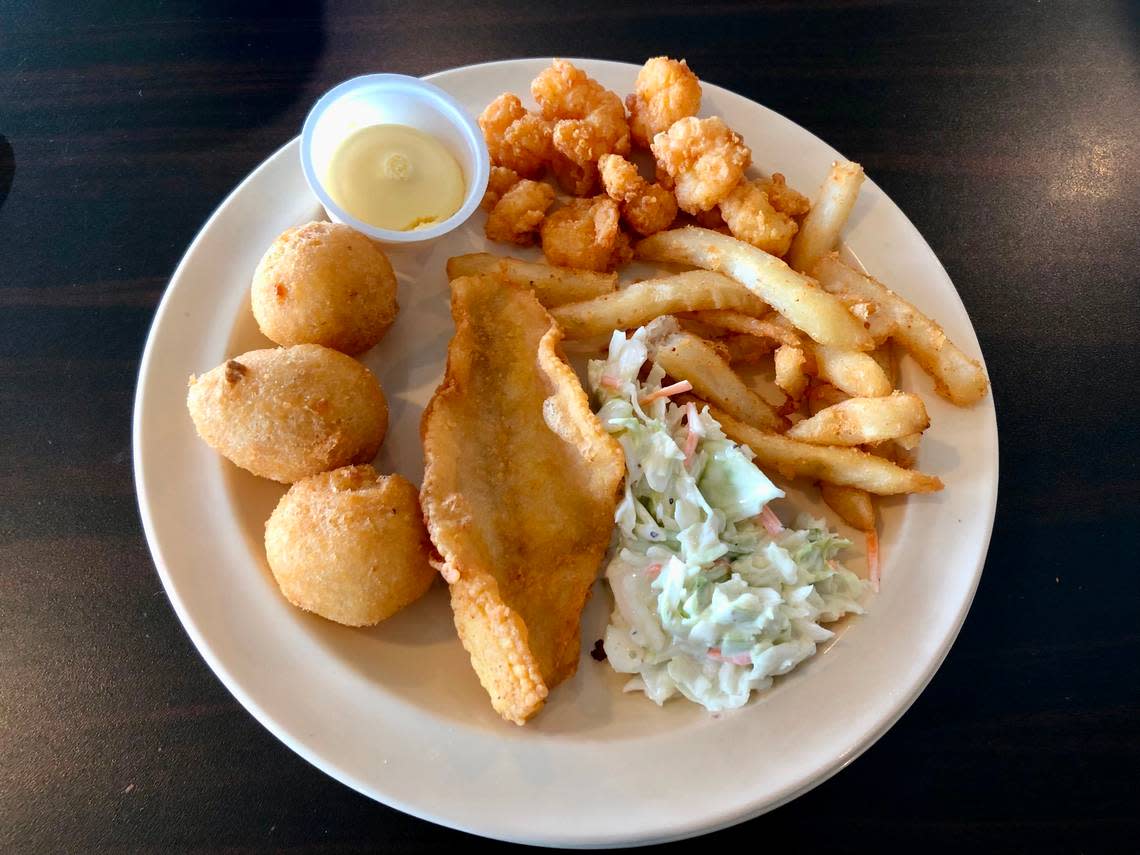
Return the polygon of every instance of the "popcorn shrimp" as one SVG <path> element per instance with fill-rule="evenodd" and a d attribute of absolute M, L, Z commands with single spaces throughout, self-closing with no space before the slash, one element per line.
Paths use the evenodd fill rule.
<path fill-rule="evenodd" d="M 597 164 L 592 161 L 582 164 L 575 163 L 566 157 L 560 152 L 555 151 L 551 164 L 551 169 L 560 186 L 569 194 L 581 197 L 594 195 L 598 186 L 599 176 Z"/>
<path fill-rule="evenodd" d="M 606 194 L 619 204 L 621 214 L 633 229 L 643 235 L 648 236 L 668 227 L 677 215 L 677 204 L 671 192 L 657 184 L 650 184 L 641 177 L 635 165 L 619 155 L 611 154 L 602 156 L 599 161 L 600 175 Z"/>
<path fill-rule="evenodd" d="M 504 93 L 488 105 L 478 119 L 493 163 L 513 170 L 524 178 L 539 178 L 553 153 L 551 123 L 539 116 L 526 110 L 517 96 L 511 93 Z"/>
<path fill-rule="evenodd" d="M 554 201 L 555 195 L 554 188 L 547 184 L 523 178 L 503 194 L 490 213 L 485 224 L 485 233 L 488 239 L 526 245 L 533 243 L 534 235 L 545 216 L 546 211 Z"/>
<path fill-rule="evenodd" d="M 679 119 L 696 115 L 700 109 L 701 87 L 698 78 L 688 67 L 685 60 L 675 60 L 662 56 L 649 59 L 638 73 L 634 94 L 628 96 L 626 102 L 630 115 L 630 128 L 633 144 L 648 148 L 656 134 L 666 131 Z"/>
<path fill-rule="evenodd" d="M 630 147 L 630 131 L 621 99 L 568 61 L 555 59 L 550 67 L 541 72 L 532 82 L 531 92 L 541 109 L 543 119 L 553 122 L 553 148 L 578 166 L 596 162 L 601 155 L 608 153 L 628 154 Z"/>
<path fill-rule="evenodd" d="M 802 216 L 810 211 L 811 205 L 809 199 L 795 190 L 787 186 L 785 176 L 777 172 L 772 175 L 770 179 L 760 179 L 757 183 L 762 186 L 772 207 L 777 211 L 795 217 Z"/>
<path fill-rule="evenodd" d="M 720 211 L 733 236 L 773 255 L 782 256 L 786 254 L 798 229 L 798 225 L 792 217 L 777 210 L 771 202 L 767 189 L 772 183 L 762 179 L 753 181 L 742 181 L 719 204 Z"/>
<path fill-rule="evenodd" d="M 676 200 L 680 208 L 690 214 L 709 210 L 727 196 L 741 179 L 751 160 L 751 152 L 739 134 L 733 131 L 718 117 L 703 119 L 688 117 L 676 121 L 669 130 L 655 135 L 651 148 L 659 166 L 674 180 Z"/>
<path fill-rule="evenodd" d="M 489 212 L 493 209 L 501 197 L 521 179 L 518 173 L 511 169 L 500 166 L 491 166 L 487 188 L 481 203 L 481 208 Z"/>
<path fill-rule="evenodd" d="M 607 196 L 600 195 L 592 198 L 570 200 L 568 204 L 546 217 L 541 226 L 541 243 L 548 262 L 554 265 L 599 271 L 609 270 L 631 258 L 629 239 L 619 228 L 619 210 L 617 204 Z"/>

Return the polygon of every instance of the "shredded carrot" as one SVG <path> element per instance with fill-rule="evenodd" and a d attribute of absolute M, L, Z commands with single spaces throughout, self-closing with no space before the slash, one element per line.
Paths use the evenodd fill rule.
<path fill-rule="evenodd" d="M 865 532 L 867 561 L 868 562 L 869 580 L 875 592 L 879 592 L 880 588 L 880 556 L 877 532 L 874 528 Z"/>
<path fill-rule="evenodd" d="M 691 391 L 693 387 L 689 381 L 681 381 L 658 389 L 641 398 L 640 403 L 644 405 L 653 401 L 659 398 L 664 398 L 685 392 Z"/>
<path fill-rule="evenodd" d="M 725 657 L 717 647 L 711 647 L 708 652 L 708 657 L 716 661 L 720 661 L 743 666 L 751 664 L 751 656 L 747 653 L 739 653 L 729 657 Z"/>
<path fill-rule="evenodd" d="M 620 381 L 615 377 L 604 373 L 599 380 L 600 385 L 612 390 L 619 390 L 621 386 Z"/>
<path fill-rule="evenodd" d="M 645 573 L 650 580 L 655 580 L 662 570 L 662 564 L 658 563 L 647 566 Z"/>
<path fill-rule="evenodd" d="M 699 436 L 692 427 L 689 427 L 683 450 L 684 454 L 684 465 L 687 469 L 691 464 L 698 442 Z"/>
<path fill-rule="evenodd" d="M 784 530 L 783 524 L 767 504 L 759 515 L 760 521 L 770 536 L 774 537 Z"/>

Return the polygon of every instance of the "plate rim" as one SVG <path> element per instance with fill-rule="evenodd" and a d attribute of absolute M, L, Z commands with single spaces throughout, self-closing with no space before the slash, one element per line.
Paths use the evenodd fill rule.
<path fill-rule="evenodd" d="M 673 825 L 664 833 L 637 833 L 607 836 L 561 831 L 514 833 L 492 821 L 487 828 L 454 821 L 388 794 L 378 795 L 378 787 L 328 761 L 294 735 L 246 692 L 212 647 L 176 591 L 150 510 L 142 436 L 143 418 L 146 411 L 146 383 L 158 344 L 155 334 L 169 310 L 174 284 L 181 278 L 197 246 L 245 188 L 299 145 L 298 134 L 266 157 L 228 193 L 201 226 L 181 256 L 151 320 L 136 379 L 132 413 L 132 460 L 137 502 L 148 548 L 168 599 L 197 652 L 235 699 L 263 726 L 293 752 L 324 773 L 369 798 L 426 821 L 485 837 L 534 845 L 585 848 L 644 845 L 692 838 L 753 819 L 789 802 L 826 781 L 867 751 L 907 712 L 935 676 L 959 636 L 979 587 L 993 531 L 1000 478 L 1000 444 L 996 402 L 991 382 L 989 404 L 992 415 L 993 453 L 988 465 L 994 475 L 983 503 L 987 516 L 969 589 L 936 652 L 907 692 L 894 699 L 872 729 L 846 741 L 851 746 L 773 796 L 760 799 L 750 807 Z M 934 251 L 903 210 L 880 188 L 885 199 L 892 205 L 945 276 L 976 340 L 978 333 L 955 285 Z M 477 68 L 550 61 L 550 57 L 519 57 L 445 68 L 421 78 L 428 81 Z M 704 78 L 701 82 L 733 95 L 777 116 L 834 152 L 834 147 L 791 119 L 746 96 Z M 616 60 L 566 56 L 573 62 L 614 65 L 635 73 L 641 66 Z M 977 352 L 984 369 L 985 357 L 979 342 Z"/>

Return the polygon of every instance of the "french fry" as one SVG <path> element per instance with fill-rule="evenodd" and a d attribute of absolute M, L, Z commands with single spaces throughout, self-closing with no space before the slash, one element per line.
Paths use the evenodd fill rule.
<path fill-rule="evenodd" d="M 758 363 L 773 351 L 775 343 L 766 339 L 762 339 L 749 335 L 736 334 L 725 337 L 719 340 L 727 352 L 729 363 L 746 365 Z"/>
<path fill-rule="evenodd" d="M 818 197 L 805 217 L 787 255 L 788 262 L 794 270 L 806 273 L 811 270 L 822 257 L 836 247 L 843 228 L 855 204 L 864 176 L 863 168 L 857 162 L 834 162 L 820 190 Z"/>
<path fill-rule="evenodd" d="M 820 486 L 821 495 L 825 503 L 850 525 L 861 531 L 873 530 L 875 526 L 875 512 L 871 495 L 862 489 L 822 482 Z"/>
<path fill-rule="evenodd" d="M 836 293 L 840 300 L 845 303 L 852 314 L 862 322 L 865 328 L 877 346 L 881 346 L 889 342 L 890 337 L 894 332 L 894 322 L 889 315 L 881 311 L 876 304 L 859 298 L 852 294 Z"/>
<path fill-rule="evenodd" d="M 895 439 L 924 431 L 929 425 L 929 420 L 923 401 L 916 395 L 900 392 L 886 396 L 870 398 L 854 397 L 826 408 L 809 418 L 797 423 L 785 434 L 790 438 L 818 445 L 853 446 Z"/>
<path fill-rule="evenodd" d="M 732 237 L 698 227 L 688 226 L 683 228 L 660 232 L 639 242 L 635 248 L 638 257 L 650 261 L 685 263 L 726 274 L 741 283 L 815 341 L 831 346 L 859 351 L 872 349 L 874 342 L 870 335 L 840 300 L 822 290 L 809 278 L 793 270 L 780 259 Z"/>
<path fill-rule="evenodd" d="M 979 362 L 968 357 L 948 339 L 939 325 L 884 285 L 841 262 L 833 253 L 822 258 L 814 268 L 814 273 L 826 291 L 873 303 L 892 320 L 892 338 L 909 353 L 933 379 L 937 393 L 960 406 L 968 406 L 982 399 L 988 390 L 988 382 Z"/>
<path fill-rule="evenodd" d="M 683 330 L 690 332 L 699 337 L 707 339 L 721 338 L 725 336 L 725 331 L 721 328 L 697 319 L 701 312 L 687 312 L 674 315 Z"/>
<path fill-rule="evenodd" d="M 853 487 L 820 482 L 821 499 L 842 519 L 850 525 L 864 532 L 866 540 L 866 554 L 869 572 L 869 577 L 877 592 L 880 567 L 875 506 L 875 500 L 867 491 Z"/>
<path fill-rule="evenodd" d="M 714 403 L 742 421 L 756 427 L 771 429 L 782 427 L 784 423 L 769 404 L 752 391 L 721 357 L 710 344 L 692 334 L 678 331 L 664 337 L 657 346 L 653 358 L 654 362 L 676 380 L 689 382 L 697 396 Z"/>
<path fill-rule="evenodd" d="M 759 338 L 770 339 L 780 344 L 798 347 L 801 343 L 799 336 L 785 325 L 766 318 L 756 318 L 731 310 L 708 310 L 691 313 L 692 319 L 730 332 L 748 334 Z"/>
<path fill-rule="evenodd" d="M 816 382 L 809 389 L 807 395 L 808 412 L 813 415 L 828 407 L 848 399 L 848 395 L 829 384 Z"/>
<path fill-rule="evenodd" d="M 541 304 L 550 308 L 591 299 L 614 291 L 617 284 L 617 273 L 605 273 L 554 266 L 486 253 L 473 253 L 450 258 L 447 263 L 447 273 L 449 280 L 468 275 L 495 274 L 516 285 L 532 289 Z"/>
<path fill-rule="evenodd" d="M 703 270 L 695 270 L 635 283 L 613 293 L 582 302 L 556 307 L 550 311 L 569 339 L 577 339 L 621 329 L 629 329 L 641 326 L 661 316 L 682 312 L 724 308 L 760 315 L 767 313 L 767 306 L 745 287 L 727 276 Z"/>
<path fill-rule="evenodd" d="M 916 432 L 904 436 L 898 437 L 895 441 L 899 447 L 905 451 L 912 451 L 917 448 L 922 436 L 921 432 Z"/>
<path fill-rule="evenodd" d="M 807 387 L 808 377 L 805 371 L 806 356 L 800 347 L 785 344 L 777 348 L 774 354 L 775 380 L 776 385 L 792 399 L 798 401 Z"/>
<path fill-rule="evenodd" d="M 843 486 L 855 487 L 877 495 L 933 492 L 943 489 L 942 481 L 935 476 L 900 467 L 884 459 L 853 448 L 812 445 L 795 440 L 774 432 L 757 428 L 736 419 L 721 409 L 710 407 L 710 412 L 720 423 L 726 435 L 738 443 L 745 444 L 753 451 L 758 466 L 772 469 L 789 478 L 800 477 L 819 480 Z"/>
<path fill-rule="evenodd" d="M 716 339 L 703 339 L 702 339 L 720 359 L 727 363 L 731 363 L 731 352 L 723 341 Z"/>
<path fill-rule="evenodd" d="M 446 264 L 446 270 L 449 282 L 464 276 L 491 275 L 499 272 L 499 263 L 503 257 L 490 253 L 480 252 L 450 257 Z"/>
<path fill-rule="evenodd" d="M 876 397 L 888 395 L 892 392 L 892 386 L 888 378 L 874 358 L 866 353 L 812 343 L 808 346 L 814 359 L 816 374 L 839 389 L 854 397 Z"/>
<path fill-rule="evenodd" d="M 891 341 L 887 340 L 869 354 L 881 368 L 888 381 L 893 389 L 897 384 L 897 366 Z"/>

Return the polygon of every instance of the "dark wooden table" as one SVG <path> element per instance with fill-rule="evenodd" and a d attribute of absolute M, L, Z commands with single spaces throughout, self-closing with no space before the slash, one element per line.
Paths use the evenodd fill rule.
<path fill-rule="evenodd" d="M 584 12 L 547 0 L 471 8 L 466 3 L 247 4 L 202 2 L 52 4 L 0 2 L 0 762 L 0 851 L 426 850 L 473 840 L 370 802 L 317 771 L 279 744 L 233 700 L 195 652 L 164 596 L 140 530 L 131 474 L 130 417 L 138 360 L 155 306 L 178 259 L 206 217 L 243 176 L 297 132 L 312 100 L 340 79 L 375 69 L 416 74 L 484 60 L 555 53 L 639 61 L 662 52 L 686 57 L 701 76 L 771 106 L 858 160 L 916 224 L 946 265 L 974 320 L 992 375 L 1001 433 L 1001 495 L 988 565 L 971 614 L 945 665 L 912 710 L 854 766 L 792 804 L 710 841 L 755 847 L 779 841 L 810 850 L 1135 851 L 1140 834 L 1140 630 L 1140 479 L 1137 462 L 1140 322 L 1140 7 L 1135 3 L 776 3 L 751 7 L 601 3 Z"/>

